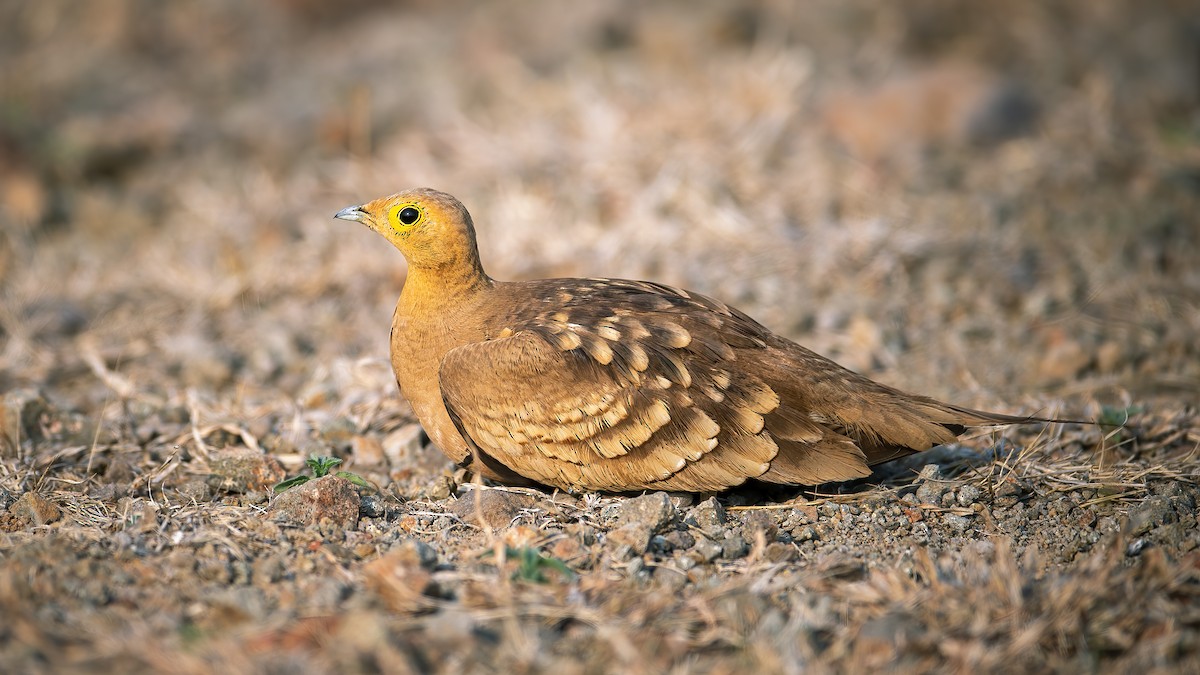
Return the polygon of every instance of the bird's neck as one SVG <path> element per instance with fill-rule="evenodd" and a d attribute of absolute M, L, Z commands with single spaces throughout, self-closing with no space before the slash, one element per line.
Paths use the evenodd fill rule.
<path fill-rule="evenodd" d="M 435 266 L 411 265 L 400 298 L 400 307 L 410 309 L 440 307 L 452 309 L 464 308 L 480 300 L 494 286 L 494 282 L 483 270 L 477 258 L 466 260 L 458 260 Z"/>

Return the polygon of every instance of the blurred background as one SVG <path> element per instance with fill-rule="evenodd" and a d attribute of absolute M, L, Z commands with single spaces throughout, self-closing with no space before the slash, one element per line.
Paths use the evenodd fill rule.
<path fill-rule="evenodd" d="M 448 2 L 40 0 L 0 4 L 0 391 L 34 388 L 52 402 L 111 424 L 185 405 L 250 422 L 263 432 L 395 398 L 386 355 L 390 316 L 406 272 L 401 256 L 368 230 L 330 217 L 337 209 L 413 186 L 434 187 L 457 195 L 475 216 L 487 271 L 501 279 L 572 275 L 648 278 L 718 296 L 779 331 L 859 371 L 903 388 L 1004 410 L 1087 412 L 1096 402 L 1193 407 L 1200 395 L 1200 17 L 1193 2 L 914 0 L 898 4 L 859 0 L 565 3 L 544 1 Z"/>

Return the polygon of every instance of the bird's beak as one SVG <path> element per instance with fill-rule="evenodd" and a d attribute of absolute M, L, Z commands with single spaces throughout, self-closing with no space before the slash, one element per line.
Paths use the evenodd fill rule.
<path fill-rule="evenodd" d="M 335 219 L 340 219 L 359 222 L 364 222 L 368 214 L 358 205 L 353 206 L 347 207 L 337 212 L 334 216 Z"/>

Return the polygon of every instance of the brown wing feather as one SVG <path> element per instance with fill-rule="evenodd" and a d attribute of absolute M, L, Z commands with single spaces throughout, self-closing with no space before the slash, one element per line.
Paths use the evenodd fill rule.
<path fill-rule="evenodd" d="M 539 283 L 534 298 L 554 300 L 516 308 L 505 322 L 507 337 L 465 345 L 449 351 L 441 363 L 439 378 L 444 402 L 461 433 L 483 456 L 535 481 L 566 488 L 629 490 L 649 488 L 720 491 L 766 472 L 779 449 L 766 430 L 764 416 L 780 405 L 777 394 L 760 378 L 730 366 L 735 350 L 725 341 L 721 326 L 735 316 L 720 303 L 655 284 L 609 280 L 563 280 Z M 738 342 L 764 344 L 756 334 L 770 335 L 754 323 L 734 333 Z"/>
<path fill-rule="evenodd" d="M 710 298 L 649 282 L 563 279 L 512 285 L 524 302 L 509 303 L 502 337 L 454 348 L 443 359 L 439 375 L 443 399 L 462 435 L 481 457 L 527 479 L 558 487 L 620 491 L 656 489 L 716 492 L 753 478 L 784 484 L 814 484 L 868 476 L 867 466 L 952 441 L 966 426 L 1020 422 L 1034 420 L 975 411 L 908 394 L 871 381 L 772 333 L 742 313 Z"/>

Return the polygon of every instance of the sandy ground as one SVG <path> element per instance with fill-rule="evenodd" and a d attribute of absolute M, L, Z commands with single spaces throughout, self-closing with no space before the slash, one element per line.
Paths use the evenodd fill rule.
<path fill-rule="evenodd" d="M 1196 479 L 1200 436 L 1200 17 L 1184 2 L 1015 2 L 982 6 L 961 0 L 698 3 L 409 2 L 277 0 L 261 3 L 43 0 L 0 6 L 0 671 L 11 672 L 676 672 L 975 671 L 1200 672 L 1200 558 Z M 406 272 L 401 257 L 373 233 L 330 217 L 339 208 L 420 184 L 457 194 L 475 214 L 484 261 L 493 277 L 610 276 L 653 279 L 723 298 L 781 333 L 880 381 L 975 407 L 1102 421 L 982 431 L 851 484 L 709 495 L 578 495 L 471 485 L 424 438 L 392 381 L 386 354 L 389 317 Z M 315 455 L 337 456 L 371 488 L 328 477 L 276 497 L 270 487 Z"/>

